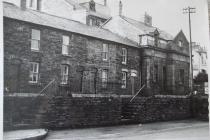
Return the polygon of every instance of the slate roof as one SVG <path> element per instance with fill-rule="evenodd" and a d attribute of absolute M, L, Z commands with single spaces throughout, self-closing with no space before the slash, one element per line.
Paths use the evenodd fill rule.
<path fill-rule="evenodd" d="M 81 9 L 86 9 L 88 11 L 88 15 L 90 15 L 98 17 L 105 19 L 109 19 L 110 17 L 110 12 L 108 7 L 97 3 L 95 3 L 96 11 L 97 12 L 90 11 L 88 7 L 89 7 L 89 2 L 87 2 L 79 3 L 74 0 L 65 0 L 66 2 L 75 7 L 76 10 Z"/>
<path fill-rule="evenodd" d="M 160 34 L 160 38 L 162 38 L 166 40 L 173 40 L 174 38 L 173 36 L 168 33 L 157 28 L 152 26 L 149 26 L 144 23 L 130 18 L 123 16 L 120 17 L 126 21 L 139 29 L 144 31 L 146 35 L 147 34 L 152 34 L 150 33 L 155 31 L 156 28 L 158 30 Z"/>
<path fill-rule="evenodd" d="M 98 12 L 88 11 L 88 15 L 90 15 L 98 17 L 105 19 L 108 19 L 112 16 L 105 15 Z"/>
<path fill-rule="evenodd" d="M 3 13 L 4 17 L 5 17 L 18 20 L 36 24 L 46 26 L 55 28 L 80 34 L 87 36 L 90 36 L 96 38 L 114 42 L 130 46 L 137 47 L 138 47 L 138 45 L 132 41 L 126 38 L 124 38 L 105 29 L 103 29 L 96 27 L 86 25 L 79 22 L 63 18 L 52 15 L 47 14 L 42 12 L 28 9 L 24 10 L 21 10 L 20 7 L 10 3 L 4 2 L 3 5 Z"/>

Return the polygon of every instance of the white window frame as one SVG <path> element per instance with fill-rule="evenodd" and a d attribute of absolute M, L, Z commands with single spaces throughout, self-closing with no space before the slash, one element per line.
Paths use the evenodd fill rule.
<path fill-rule="evenodd" d="M 127 72 L 126 71 L 122 71 L 122 83 L 121 87 L 122 89 L 126 89 L 127 87 Z"/>
<path fill-rule="evenodd" d="M 64 85 L 68 84 L 69 78 L 69 66 L 64 64 L 62 65 L 61 66 L 61 84 Z"/>
<path fill-rule="evenodd" d="M 201 63 L 202 65 L 206 65 L 206 57 L 203 55 L 206 55 L 201 53 Z"/>
<path fill-rule="evenodd" d="M 108 44 L 103 44 L 102 51 L 102 57 L 103 61 L 107 61 L 108 60 L 108 56 L 109 48 Z"/>
<path fill-rule="evenodd" d="M 142 45 L 142 41 L 143 37 L 141 36 L 139 36 L 139 45 Z"/>
<path fill-rule="evenodd" d="M 29 77 L 30 77 L 29 83 L 38 83 L 39 77 L 39 63 L 35 62 L 30 62 L 30 73 Z"/>
<path fill-rule="evenodd" d="M 69 49 L 70 37 L 65 35 L 63 35 L 62 38 L 62 54 L 65 55 L 69 55 Z"/>
<path fill-rule="evenodd" d="M 183 43 L 180 39 L 178 42 L 178 46 L 181 47 L 183 46 Z"/>
<path fill-rule="evenodd" d="M 155 44 L 155 38 L 151 36 L 147 36 L 147 45 L 149 45 L 154 46 Z"/>
<path fill-rule="evenodd" d="M 122 64 L 127 64 L 127 49 L 126 48 L 122 48 Z"/>
<path fill-rule="evenodd" d="M 103 69 L 102 72 L 102 86 L 103 88 L 107 88 L 108 78 L 108 70 L 107 69 Z"/>
<path fill-rule="evenodd" d="M 34 51 L 39 51 L 40 49 L 40 37 L 41 33 L 40 30 L 34 29 L 32 29 L 31 32 L 31 50 Z"/>

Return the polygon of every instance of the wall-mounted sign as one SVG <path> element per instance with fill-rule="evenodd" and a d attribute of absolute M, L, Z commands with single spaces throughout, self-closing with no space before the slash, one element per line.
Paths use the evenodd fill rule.
<path fill-rule="evenodd" d="M 131 77 L 137 77 L 137 71 L 135 70 L 131 70 Z"/>
<path fill-rule="evenodd" d="M 204 85 L 205 90 L 204 88 L 205 91 L 205 94 L 209 94 L 208 89 L 208 82 L 205 82 Z"/>

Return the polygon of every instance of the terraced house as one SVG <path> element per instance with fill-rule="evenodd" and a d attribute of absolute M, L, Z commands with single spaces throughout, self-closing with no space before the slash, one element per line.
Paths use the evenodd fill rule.
<path fill-rule="evenodd" d="M 4 2 L 4 45 L 5 93 L 40 93 L 44 88 L 49 88 L 52 83 L 56 85 L 55 92 L 60 91 L 71 94 L 76 94 L 131 95 L 137 93 L 142 86 L 146 86 L 141 94 L 147 95 L 160 94 L 187 94 L 189 83 L 189 53 L 188 48 L 189 44 L 182 31 L 175 37 L 170 36 L 169 34 L 156 28 L 151 25 L 151 18 L 145 15 L 145 22 L 139 22 L 121 15 L 114 17 L 105 19 L 95 26 L 88 26 L 97 23 L 91 21 L 89 17 L 84 24 L 83 22 L 69 19 L 41 11 L 42 3 L 38 1 L 33 7 L 33 3 L 27 3 L 31 1 L 21 0 L 20 6 L 10 3 Z M 94 9 L 95 2 L 91 0 L 89 7 L 92 13 L 97 17 Z M 102 27 L 98 28 L 101 23 L 103 23 Z M 72 6 L 77 9 L 78 7 Z"/>
<path fill-rule="evenodd" d="M 132 71 L 138 72 L 135 79 L 137 85 L 139 85 L 140 77 L 140 54 L 138 50 L 138 46 L 132 42 L 106 30 L 90 26 L 75 21 L 54 16 L 35 10 L 31 10 L 24 7 L 19 7 L 9 3 L 4 3 L 4 26 L 5 56 L 5 91 L 11 93 L 38 93 L 54 79 L 59 87 L 73 93 L 113 93 L 128 94 L 131 88 L 130 77 L 129 73 Z M 135 86 L 135 90 L 138 90 L 139 86 Z"/>

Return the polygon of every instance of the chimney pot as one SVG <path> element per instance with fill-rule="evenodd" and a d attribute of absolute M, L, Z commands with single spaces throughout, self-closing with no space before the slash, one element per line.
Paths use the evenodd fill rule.
<path fill-rule="evenodd" d="M 42 0 L 37 0 L 37 10 L 40 11 L 41 11 L 42 5 Z"/>
<path fill-rule="evenodd" d="M 22 10 L 26 10 L 26 0 L 21 0 L 20 6 Z"/>
<path fill-rule="evenodd" d="M 104 6 L 107 6 L 107 0 L 104 0 Z"/>
<path fill-rule="evenodd" d="M 146 13 L 145 14 L 144 19 L 144 23 L 149 26 L 152 26 L 152 17 Z"/>
<path fill-rule="evenodd" d="M 120 0 L 119 5 L 119 16 L 122 16 L 122 11 L 123 5 L 121 0 Z"/>

